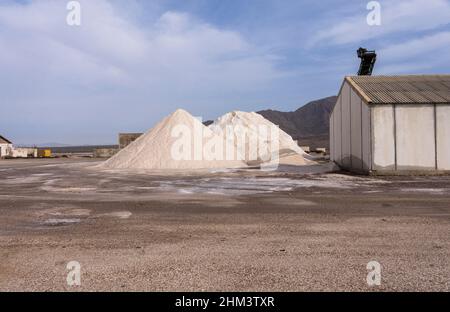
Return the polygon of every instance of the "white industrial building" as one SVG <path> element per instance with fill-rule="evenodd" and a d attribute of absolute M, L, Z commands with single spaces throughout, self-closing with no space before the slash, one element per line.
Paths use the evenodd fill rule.
<path fill-rule="evenodd" d="M 11 152 L 10 156 L 14 158 L 37 158 L 38 156 L 38 149 L 36 148 L 27 148 L 21 147 L 23 148 L 18 147 L 14 147 Z"/>
<path fill-rule="evenodd" d="M 30 158 L 28 157 L 34 158 L 38 157 L 38 149 L 36 148 L 17 147 L 13 146 L 12 142 L 0 135 L 0 158 L 6 157 L 15 158 Z"/>
<path fill-rule="evenodd" d="M 11 153 L 13 146 L 12 142 L 11 142 L 7 139 L 4 137 L 0 135 L 0 158 L 2 157 L 9 156 Z"/>
<path fill-rule="evenodd" d="M 345 78 L 340 90 L 338 99 L 330 118 L 330 158 L 343 169 L 355 172 L 380 174 L 418 172 L 440 172 L 450 171 L 450 75 L 415 75 L 413 76 L 354 76 Z"/>

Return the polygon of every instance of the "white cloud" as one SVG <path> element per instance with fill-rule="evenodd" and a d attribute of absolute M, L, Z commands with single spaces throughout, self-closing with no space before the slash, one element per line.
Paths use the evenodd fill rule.
<path fill-rule="evenodd" d="M 167 12 L 155 19 L 144 22 L 131 17 L 122 10 L 118 3 L 105 0 L 81 0 L 82 25 L 78 27 L 66 25 L 66 2 L 55 0 L 35 0 L 28 4 L 0 4 L 0 80 L 3 100 L 9 104 L 1 109 L 0 124 L 13 130 L 13 117 L 41 132 L 44 119 L 49 128 L 56 123 L 60 127 L 64 125 L 66 132 L 82 131 L 80 127 L 93 127 L 94 122 L 100 122 L 108 132 L 108 137 L 115 138 L 114 131 L 143 130 L 171 111 L 181 106 L 194 111 L 204 111 L 205 105 L 229 105 L 243 94 L 247 94 L 247 103 L 252 94 L 261 94 L 276 80 L 286 74 L 276 69 L 276 58 L 253 45 L 236 31 L 224 30 L 196 19 L 190 15 L 178 12 Z M 78 141 L 88 142 L 92 131 L 87 129 L 85 134 L 77 133 Z M 221 108 L 211 107 L 210 113 L 223 113 Z"/>
<path fill-rule="evenodd" d="M 355 43 L 396 33 L 405 32 L 412 32 L 430 30 L 450 23 L 450 2 L 446 0 L 401 0 L 399 1 L 380 1 L 381 5 L 381 26 L 369 26 L 366 21 L 366 17 L 369 12 L 365 6 L 366 2 L 362 2 L 356 11 L 349 16 L 343 17 L 340 15 L 322 25 L 321 30 L 317 31 L 309 43 L 309 47 L 318 44 L 340 44 Z"/>
<path fill-rule="evenodd" d="M 380 51 L 380 55 L 382 55 L 391 61 L 401 60 L 407 58 L 414 58 L 426 54 L 430 54 L 434 59 L 437 55 L 439 57 L 444 54 L 448 54 L 448 49 L 450 46 L 450 32 L 441 32 L 434 34 L 415 39 L 405 42 L 388 46 Z"/>
<path fill-rule="evenodd" d="M 425 73 L 435 68 L 447 68 L 450 61 L 450 56 L 448 56 L 448 48 L 450 45 L 450 32 L 445 32 L 445 31 L 388 46 L 378 52 L 379 56 L 384 61 L 378 72 L 385 74 L 414 73 L 420 72 Z"/>

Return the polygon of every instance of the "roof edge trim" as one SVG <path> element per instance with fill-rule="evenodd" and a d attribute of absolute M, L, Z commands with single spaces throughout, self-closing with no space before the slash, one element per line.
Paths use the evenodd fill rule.
<path fill-rule="evenodd" d="M 6 144 L 12 144 L 12 142 L 4 137 L 0 135 L 0 139 L 4 140 L 4 141 L 8 143 Z"/>
<path fill-rule="evenodd" d="M 366 103 L 367 104 L 372 104 L 372 101 L 368 96 L 356 83 L 352 78 L 351 76 L 347 76 L 346 78 L 345 76 L 345 81 L 347 81 L 350 85 Z"/>

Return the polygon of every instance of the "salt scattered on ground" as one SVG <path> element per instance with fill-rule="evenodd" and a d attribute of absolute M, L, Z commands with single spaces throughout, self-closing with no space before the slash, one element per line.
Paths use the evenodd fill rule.
<path fill-rule="evenodd" d="M 415 193 L 417 192 L 421 193 L 440 194 L 445 194 L 447 191 L 447 189 L 440 189 L 422 188 L 402 188 L 401 191 L 404 192 L 411 192 Z"/>
<path fill-rule="evenodd" d="M 28 176 L 24 177 L 10 177 L 6 179 L 6 183 L 11 184 L 18 184 L 35 183 L 41 181 L 41 178 L 37 176 Z"/>
<path fill-rule="evenodd" d="M 56 187 L 47 185 L 43 185 L 42 187 L 41 185 L 41 189 L 48 192 L 52 192 L 71 193 L 80 193 L 93 192 L 97 190 L 97 188 L 89 187 Z"/>
<path fill-rule="evenodd" d="M 130 217 L 132 214 L 131 212 L 127 211 L 119 211 L 117 212 L 113 212 L 100 215 L 100 216 L 115 217 L 122 219 L 126 219 Z"/>
<path fill-rule="evenodd" d="M 391 183 L 386 181 L 374 179 L 365 179 L 357 177 L 329 174 L 331 175 L 306 176 L 301 179 L 284 177 L 224 177 L 204 178 L 196 179 L 195 182 L 188 180 L 183 180 L 159 181 L 159 186 L 157 189 L 164 192 L 175 192 L 182 195 L 197 194 L 211 194 L 234 195 L 257 194 L 290 191 L 300 188 L 309 188 L 336 189 L 347 190 L 359 187 L 370 187 L 377 184 Z"/>
<path fill-rule="evenodd" d="M 75 224 L 80 222 L 81 220 L 77 218 L 69 219 L 59 219 L 53 218 L 44 221 L 44 225 L 53 226 L 61 226 Z"/>
<path fill-rule="evenodd" d="M 65 216 L 82 217 L 82 216 L 86 217 L 90 215 L 91 211 L 90 209 L 74 208 L 69 208 L 62 206 L 64 207 L 49 208 L 36 212 L 36 215 L 41 216 Z"/>

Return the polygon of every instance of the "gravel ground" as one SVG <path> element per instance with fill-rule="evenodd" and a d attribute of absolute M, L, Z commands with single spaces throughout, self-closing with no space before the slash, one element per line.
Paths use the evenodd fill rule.
<path fill-rule="evenodd" d="M 297 172 L 265 172 L 257 171 L 162 175 L 157 173 L 100 171 L 91 168 L 97 162 L 86 159 L 54 159 L 50 160 L 0 160 L 0 290 L 7 291 L 323 291 L 450 291 L 450 176 L 428 177 L 369 177 L 334 174 L 307 175 Z M 368 262 L 373 260 L 381 263 L 381 285 L 369 287 L 366 281 Z M 67 263 L 74 260 L 81 264 L 81 286 L 67 286 Z"/>

